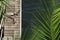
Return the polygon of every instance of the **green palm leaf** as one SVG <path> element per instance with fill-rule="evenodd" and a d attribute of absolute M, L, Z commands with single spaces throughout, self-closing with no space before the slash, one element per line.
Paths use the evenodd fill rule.
<path fill-rule="evenodd" d="M 29 24 L 32 26 L 29 27 L 25 27 L 27 28 L 23 27 L 22 38 L 22 40 L 60 40 L 60 6 L 59 2 L 57 3 L 56 4 L 56 0 L 39 0 L 39 7 L 35 9 L 34 8 L 34 13 L 31 14 L 33 14 L 33 18 L 30 20 L 33 21 Z"/>
<path fill-rule="evenodd" d="M 8 4 L 8 0 L 0 0 L 0 25 L 2 21 L 2 19 L 5 17 L 3 17 L 6 13 L 6 7 L 7 7 L 9 3 Z"/>

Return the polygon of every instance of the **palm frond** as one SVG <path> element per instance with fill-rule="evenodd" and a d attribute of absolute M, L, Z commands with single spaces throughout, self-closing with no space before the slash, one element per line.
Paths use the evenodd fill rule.
<path fill-rule="evenodd" d="M 3 17 L 6 13 L 6 8 L 8 5 L 6 4 L 10 4 L 8 2 L 8 0 L 0 0 L 0 24 L 2 21 Z"/>
<path fill-rule="evenodd" d="M 23 28 L 22 40 L 60 40 L 60 8 L 58 4 L 57 2 L 56 4 L 56 0 L 39 0 L 39 7 L 35 9 L 34 8 L 34 13 L 31 14 L 33 14 L 33 18 L 31 20 L 33 21 L 29 24 L 32 26 L 28 27 L 24 28 L 26 29 Z M 24 27 L 25 27 L 25 26 L 24 25 Z"/>

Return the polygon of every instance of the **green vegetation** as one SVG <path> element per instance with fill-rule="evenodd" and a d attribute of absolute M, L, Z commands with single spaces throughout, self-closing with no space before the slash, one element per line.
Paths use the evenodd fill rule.
<path fill-rule="evenodd" d="M 8 7 L 8 0 L 0 0 L 0 25 L 2 21 L 2 20 L 4 17 L 6 13 L 6 7 Z"/>
<path fill-rule="evenodd" d="M 38 4 L 39 2 L 39 7 L 35 9 L 34 8 L 34 13 L 31 14 L 33 15 L 32 22 L 30 22 L 30 25 L 32 26 L 28 27 L 30 26 L 26 27 L 25 26 L 23 27 L 22 38 L 20 39 L 25 40 L 60 40 L 60 2 L 57 0 L 39 0 Z M 28 21 L 29 21 L 29 20 L 28 19 Z M 24 23 L 24 22 L 23 21 L 23 23 Z M 26 23 L 26 25 L 27 25 L 27 24 Z"/>

